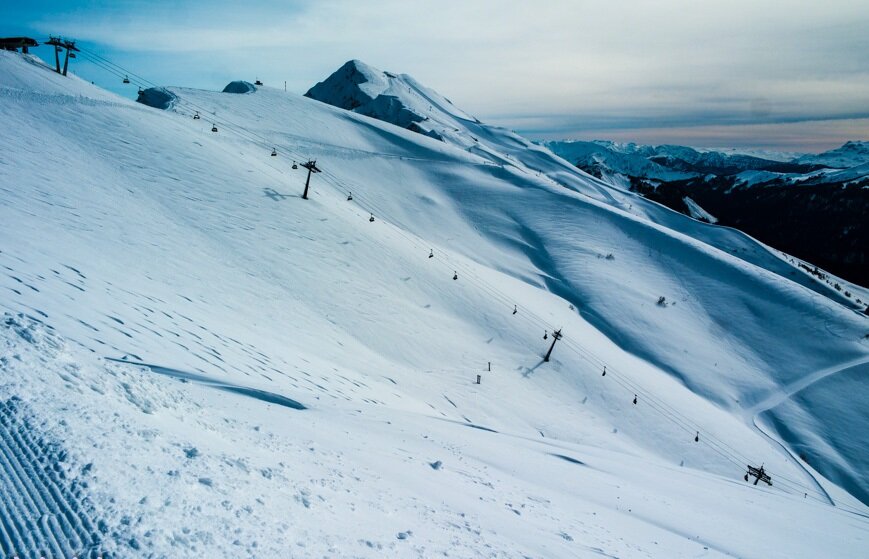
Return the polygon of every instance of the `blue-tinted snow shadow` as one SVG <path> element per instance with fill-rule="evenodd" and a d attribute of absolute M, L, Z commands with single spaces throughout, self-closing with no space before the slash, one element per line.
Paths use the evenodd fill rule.
<path fill-rule="evenodd" d="M 303 404 L 287 397 L 259 389 L 236 385 L 222 381 L 218 381 L 205 376 L 157 365 L 105 357 L 110 361 L 129 364 L 147 368 L 156 373 L 185 381 L 193 382 L 221 390 L 253 398 L 265 402 L 297 410 L 308 409 Z"/>
<path fill-rule="evenodd" d="M 264 195 L 274 201 L 282 201 L 288 198 L 301 198 L 301 195 L 284 194 L 279 192 L 272 188 L 263 188 Z"/>
<path fill-rule="evenodd" d="M 455 424 L 470 428 L 493 433 L 499 433 L 497 430 L 470 422 L 465 422 L 442 418 L 435 417 L 437 420 Z"/>
<path fill-rule="evenodd" d="M 588 466 L 584 462 L 566 455 L 554 453 L 550 453 L 551 456 L 555 457 L 568 462 L 574 464 L 582 466 Z"/>
<path fill-rule="evenodd" d="M 524 378 L 528 378 L 541 366 L 546 362 L 542 357 L 538 363 L 531 367 L 523 367 L 522 375 Z"/>

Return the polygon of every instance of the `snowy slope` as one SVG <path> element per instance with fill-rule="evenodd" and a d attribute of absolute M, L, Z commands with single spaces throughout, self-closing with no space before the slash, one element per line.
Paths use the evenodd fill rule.
<path fill-rule="evenodd" d="M 861 142 L 850 142 L 841 148 L 818 156 L 807 156 L 788 161 L 780 154 L 772 154 L 773 160 L 755 156 L 763 154 L 741 154 L 733 150 L 719 151 L 668 145 L 654 146 L 604 141 L 554 141 L 545 143 L 549 148 L 581 169 L 620 189 L 627 188 L 683 214 L 699 219 L 709 220 L 707 214 L 715 215 L 721 225 L 735 227 L 780 250 L 796 255 L 860 285 L 869 285 L 865 262 L 869 231 L 863 224 L 869 205 L 869 199 L 861 188 L 869 183 L 869 169 L 860 156 Z M 841 165 L 853 165 L 846 169 L 832 168 Z M 840 281 L 831 280 L 832 287 Z"/>
<path fill-rule="evenodd" d="M 761 267 L 828 295 L 847 305 L 855 304 L 834 291 L 832 287 L 795 274 L 792 265 L 782 266 L 778 256 L 771 256 L 768 250 L 750 250 L 742 244 L 747 241 L 750 246 L 757 246 L 756 242 L 737 232 L 700 226 L 657 204 L 628 192 L 629 185 L 625 175 L 630 175 L 629 169 L 617 169 L 604 181 L 591 176 L 552 152 L 547 146 L 535 144 L 509 130 L 485 124 L 456 108 L 447 98 L 424 86 L 408 75 L 381 71 L 358 60 L 351 60 L 330 76 L 310 89 L 305 95 L 332 105 L 418 132 L 435 131 L 432 135 L 448 145 L 477 155 L 469 161 L 501 167 L 501 176 L 510 176 L 522 181 L 542 182 L 559 190 L 566 189 L 660 225 L 686 234 Z M 595 142 L 595 144 L 626 154 L 662 155 L 671 158 L 678 156 L 694 162 L 727 161 L 730 166 L 736 161 L 749 166 L 766 164 L 757 158 L 705 153 L 683 146 L 643 146 L 631 143 Z M 406 121 L 395 117 L 399 114 L 412 114 L 421 128 L 406 125 Z M 390 111 L 379 110 L 380 106 L 390 106 Z M 856 285 L 853 291 L 865 291 Z M 676 176 L 691 176 L 678 172 Z"/>
<path fill-rule="evenodd" d="M 6 313 L 0 331 L 4 523 L 0 523 L 2 549 L 109 550 L 117 556 L 217 556 L 490 557 L 705 556 L 780 557 L 857 556 L 866 545 L 866 508 L 821 473 L 862 499 L 866 489 L 866 455 L 851 442 L 865 426 L 865 410 L 824 404 L 865 386 L 866 322 L 842 297 L 761 244 L 735 231 L 707 226 L 586 177 L 542 148 L 514 144 L 510 133 L 477 128 L 488 148 L 474 151 L 267 87 L 245 95 L 171 88 L 174 111 L 160 111 L 126 101 L 5 52 L 0 55 L 0 304 Z M 775 478 L 773 488 L 753 487 L 741 481 L 746 461 L 763 462 Z M 304 175 L 290 166 L 303 157 L 315 159 L 325 172 L 313 177 L 311 201 L 299 199 Z M 549 363 L 541 362 L 556 327 L 565 332 Z M 819 439 L 806 465 L 791 454 Z"/>
<path fill-rule="evenodd" d="M 839 148 L 818 154 L 808 154 L 793 160 L 798 163 L 817 164 L 839 169 L 845 169 L 855 167 L 869 163 L 869 141 L 849 141 Z"/>
<path fill-rule="evenodd" d="M 571 141 L 551 141 L 543 144 L 561 157 L 583 169 L 594 169 L 598 171 L 594 175 L 606 179 L 618 175 L 629 177 L 643 177 L 659 180 L 680 180 L 698 176 L 698 174 L 671 170 L 653 161 L 646 156 L 633 151 L 609 149 L 611 147 L 595 142 Z"/>
<path fill-rule="evenodd" d="M 310 89 L 305 95 L 325 103 L 395 125 L 436 139 L 472 155 L 472 161 L 501 168 L 507 174 L 542 176 L 552 182 L 599 200 L 611 202 L 616 200 L 612 188 L 577 170 L 575 166 L 556 156 L 548 149 L 532 142 L 507 129 L 487 125 L 453 105 L 450 100 L 406 74 L 395 74 L 379 70 L 358 60 L 351 60 L 327 78 Z"/>

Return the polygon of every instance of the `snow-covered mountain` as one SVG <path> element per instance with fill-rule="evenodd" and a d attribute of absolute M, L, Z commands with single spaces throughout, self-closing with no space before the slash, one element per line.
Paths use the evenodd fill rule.
<path fill-rule="evenodd" d="M 358 60 L 351 60 L 326 79 L 310 89 L 305 96 L 431 137 L 473 155 L 476 163 L 497 166 L 512 173 L 532 174 L 601 200 L 614 200 L 610 187 L 592 179 L 583 173 L 577 173 L 576 167 L 546 149 L 507 129 L 487 125 L 453 105 L 450 100 L 405 74 L 397 74 L 379 70 Z"/>
<path fill-rule="evenodd" d="M 809 154 L 800 157 L 794 160 L 794 162 L 806 164 L 821 165 L 827 167 L 839 169 L 847 169 L 866 165 L 869 161 L 869 141 L 849 141 L 840 147 L 817 155 Z"/>
<path fill-rule="evenodd" d="M 689 148 L 682 146 L 649 146 L 601 141 L 555 141 L 546 143 L 547 147 L 585 171 L 611 184 L 632 190 L 694 218 L 739 228 L 775 247 L 820 265 L 861 285 L 869 285 L 869 255 L 865 252 L 869 242 L 869 228 L 864 217 L 869 211 L 869 169 L 868 142 L 849 142 L 840 148 L 818 155 L 804 155 L 782 162 L 782 154 L 773 154 L 774 159 L 766 159 L 750 155 Z"/>
<path fill-rule="evenodd" d="M 430 95 L 437 122 L 453 117 L 456 126 L 442 140 L 266 86 L 241 95 L 172 87 L 142 97 L 163 99 L 163 110 L 126 101 L 75 77 L 63 78 L 32 58 L 0 51 L 0 308 L 0 548 L 3 554 L 138 557 L 432 557 L 728 557 L 857 557 L 866 547 L 869 456 L 861 443 L 869 418 L 852 396 L 865 390 L 869 351 L 863 307 L 869 291 L 840 280 L 846 296 L 793 260 L 736 230 L 701 223 L 587 175 L 541 146 L 475 121 Z M 753 486 L 742 479 L 748 464 L 765 467 L 774 484 Z M 317 160 L 308 201 L 301 198 L 307 159 Z"/>
<path fill-rule="evenodd" d="M 550 141 L 543 143 L 555 153 L 583 169 L 597 170 L 595 176 L 620 174 L 624 176 L 666 180 L 680 180 L 708 175 L 728 176 L 751 171 L 766 171 L 779 174 L 805 174 L 819 169 L 822 164 L 798 158 L 791 161 L 784 161 L 740 153 L 711 150 L 700 150 L 686 146 L 670 145 L 655 146 L 607 141 Z M 588 158 L 589 153 L 602 153 L 597 162 Z"/>
<path fill-rule="evenodd" d="M 559 156 L 572 163 L 581 169 L 612 184 L 619 184 L 629 187 L 629 177 L 644 177 L 657 180 L 681 180 L 698 176 L 697 173 L 671 169 L 653 160 L 649 156 L 638 151 L 635 144 L 624 146 L 609 142 L 588 142 L 572 141 L 570 142 L 548 142 L 544 144 Z"/>

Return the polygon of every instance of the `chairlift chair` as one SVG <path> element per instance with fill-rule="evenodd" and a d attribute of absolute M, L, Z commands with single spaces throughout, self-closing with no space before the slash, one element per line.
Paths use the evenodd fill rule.
<path fill-rule="evenodd" d="M 457 280 L 458 279 L 457 272 L 454 272 L 453 280 Z"/>
<path fill-rule="evenodd" d="M 351 191 L 350 193 L 348 193 L 347 201 L 351 201 L 353 200 L 352 193 Z"/>
<path fill-rule="evenodd" d="M 213 124 L 212 128 L 212 132 L 216 133 L 217 131 L 218 133 L 218 130 L 216 126 L 216 125 Z"/>
<path fill-rule="evenodd" d="M 375 220 L 374 216 L 373 215 L 372 213 L 369 219 L 369 222 L 374 222 Z"/>
<path fill-rule="evenodd" d="M 197 120 L 201 118 L 197 110 L 193 117 L 194 120 Z"/>
<path fill-rule="evenodd" d="M 129 84 L 130 82 L 129 78 L 125 75 L 122 81 L 123 84 Z"/>
<path fill-rule="evenodd" d="M 271 156 L 277 156 L 276 148 L 273 148 L 272 153 L 271 151 Z"/>
<path fill-rule="evenodd" d="M 292 165 L 292 169 L 298 169 L 298 166 L 296 162 L 294 161 Z"/>

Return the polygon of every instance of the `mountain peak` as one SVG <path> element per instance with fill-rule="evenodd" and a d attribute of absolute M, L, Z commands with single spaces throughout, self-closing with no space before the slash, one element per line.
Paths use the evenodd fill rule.
<path fill-rule="evenodd" d="M 869 141 L 852 140 L 835 149 L 815 155 L 805 155 L 794 161 L 802 163 L 811 163 L 841 169 L 855 167 L 869 162 Z"/>
<path fill-rule="evenodd" d="M 352 59 L 344 64 L 324 81 L 318 83 L 306 92 L 305 96 L 319 100 L 347 110 L 355 110 L 371 103 L 389 87 L 389 82 L 385 73 L 357 59 Z"/>
<path fill-rule="evenodd" d="M 345 71 L 351 71 L 363 76 L 369 81 L 385 74 L 384 72 L 358 59 L 351 59 L 339 68 L 338 72 Z"/>

